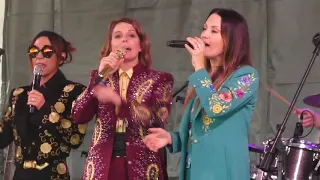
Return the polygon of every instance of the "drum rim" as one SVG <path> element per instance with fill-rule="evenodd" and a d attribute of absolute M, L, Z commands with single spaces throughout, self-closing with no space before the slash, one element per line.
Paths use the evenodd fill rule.
<path fill-rule="evenodd" d="M 288 139 L 290 140 L 285 142 L 285 146 L 291 147 L 295 147 L 303 149 L 312 150 L 310 151 L 315 151 L 319 152 L 319 145 L 312 142 L 308 140 L 302 140 L 304 139 L 299 140 L 296 142 L 291 142 L 293 141 L 292 137 L 291 139 Z"/>
<path fill-rule="evenodd" d="M 289 147 L 294 147 L 298 148 L 305 149 L 313 151 L 320 152 L 320 145 L 308 140 L 300 139 L 296 142 L 291 142 L 295 140 L 292 138 L 286 138 L 282 137 L 281 140 L 284 145 L 284 146 Z M 264 146 L 266 146 L 269 141 L 273 141 L 273 139 L 269 139 L 263 142 Z"/>

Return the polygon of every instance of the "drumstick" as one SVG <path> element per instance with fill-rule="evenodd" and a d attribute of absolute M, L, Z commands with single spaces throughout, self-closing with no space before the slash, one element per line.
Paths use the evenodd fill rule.
<path fill-rule="evenodd" d="M 265 88 L 266 90 L 275 96 L 279 99 L 281 100 L 289 106 L 290 106 L 291 103 L 283 97 L 277 92 L 274 90 L 270 88 Z M 294 106 L 294 108 L 293 106 L 294 110 L 298 110 L 299 109 Z"/>

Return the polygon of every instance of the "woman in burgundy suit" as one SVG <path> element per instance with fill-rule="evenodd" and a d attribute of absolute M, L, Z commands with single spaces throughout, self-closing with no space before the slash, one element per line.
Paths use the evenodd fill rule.
<path fill-rule="evenodd" d="M 100 53 L 101 58 L 99 69 L 91 72 L 89 86 L 77 100 L 74 105 L 73 112 L 73 118 L 76 122 L 81 124 L 90 122 L 96 114 L 96 119 L 95 128 L 89 153 L 84 171 L 83 179 L 88 180 L 168 180 L 166 169 L 164 152 L 152 152 L 145 145 L 142 140 L 147 133 L 147 129 L 153 127 L 163 127 L 167 122 L 171 106 L 172 94 L 173 78 L 171 74 L 160 72 L 150 69 L 151 64 L 150 47 L 149 41 L 137 21 L 127 18 L 112 21 L 107 36 L 106 43 L 103 47 Z"/>

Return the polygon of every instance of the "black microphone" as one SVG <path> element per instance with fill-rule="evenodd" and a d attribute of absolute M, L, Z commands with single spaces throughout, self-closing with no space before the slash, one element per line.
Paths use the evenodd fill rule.
<path fill-rule="evenodd" d="M 302 124 L 299 120 L 296 124 L 294 131 L 293 142 L 298 142 L 298 141 L 303 134 L 304 129 L 303 128 Z M 303 120 L 303 116 L 304 110 L 300 115 L 299 119 L 302 120 Z"/>
<path fill-rule="evenodd" d="M 33 74 L 34 74 L 32 83 L 31 88 L 31 90 L 38 89 L 40 86 L 40 82 L 43 70 L 43 66 L 41 65 L 35 65 L 34 68 Z M 35 109 L 35 106 L 31 105 L 29 105 L 29 113 L 34 113 Z"/>
<path fill-rule="evenodd" d="M 185 40 L 171 40 L 167 42 L 167 46 L 175 48 L 185 48 L 184 44 L 185 45 L 186 44 L 190 46 L 192 49 L 193 47 L 190 42 L 189 42 Z"/>

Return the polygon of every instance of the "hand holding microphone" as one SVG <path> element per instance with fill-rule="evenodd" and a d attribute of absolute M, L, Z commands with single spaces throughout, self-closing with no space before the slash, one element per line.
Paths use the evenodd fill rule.
<path fill-rule="evenodd" d="M 45 100 L 42 94 L 35 89 L 38 89 L 40 87 L 40 83 L 43 70 L 43 66 L 39 64 L 38 64 L 34 66 L 34 72 L 33 70 L 34 77 L 33 75 L 33 80 L 30 93 L 29 91 L 28 94 L 28 100 L 27 104 L 30 106 L 29 111 L 29 113 L 34 113 L 36 107 L 39 110 L 43 105 L 45 101 Z"/>
<path fill-rule="evenodd" d="M 206 59 L 203 52 L 204 52 L 205 45 L 203 41 L 199 38 L 198 37 L 192 38 L 193 37 L 189 37 L 187 38 L 188 42 L 190 42 L 193 47 L 192 49 L 187 43 L 185 46 L 185 47 L 188 51 L 192 57 L 192 64 L 194 67 L 196 72 L 197 71 L 200 69 L 205 67 L 204 64 Z"/>
<path fill-rule="evenodd" d="M 204 42 L 199 38 L 197 37 L 191 38 L 193 37 L 188 37 L 187 40 L 172 40 L 167 42 L 167 46 L 175 48 L 186 48 L 191 55 L 192 57 L 192 65 L 194 66 L 195 70 L 196 71 L 202 68 L 204 68 L 205 57 L 204 57 L 203 53 L 205 46 Z"/>
<path fill-rule="evenodd" d="M 38 110 L 43 106 L 45 102 L 45 98 L 44 98 L 43 94 L 36 90 L 30 90 L 32 91 L 28 92 L 28 100 L 27 104 L 30 105 L 30 113 L 34 113 L 35 109 L 33 108 L 37 108 Z"/>
<path fill-rule="evenodd" d="M 193 47 L 190 42 L 189 42 L 185 40 L 171 40 L 167 42 L 167 46 L 174 48 L 185 48 L 185 44 L 188 44 L 192 49 Z"/>
<path fill-rule="evenodd" d="M 119 69 L 120 66 L 124 60 L 124 55 L 127 53 L 123 50 L 117 50 L 116 52 L 112 52 L 106 57 L 102 58 L 99 67 L 99 75 L 98 80 L 96 79 L 97 86 L 96 84 L 94 88 L 93 87 L 93 92 L 94 96 L 98 99 L 99 102 L 104 103 L 112 103 L 118 106 L 121 104 L 121 99 L 118 93 L 113 90 L 112 88 L 99 84 L 101 80 L 101 78 L 104 79 L 111 75 L 112 74 Z"/>
<path fill-rule="evenodd" d="M 105 78 L 112 74 L 116 71 L 117 71 L 123 61 L 124 61 L 124 57 L 126 53 L 124 50 L 120 50 L 120 49 L 115 52 L 111 52 L 107 57 L 103 57 L 100 62 L 99 69 L 98 68 L 99 75 L 101 78 Z"/>

